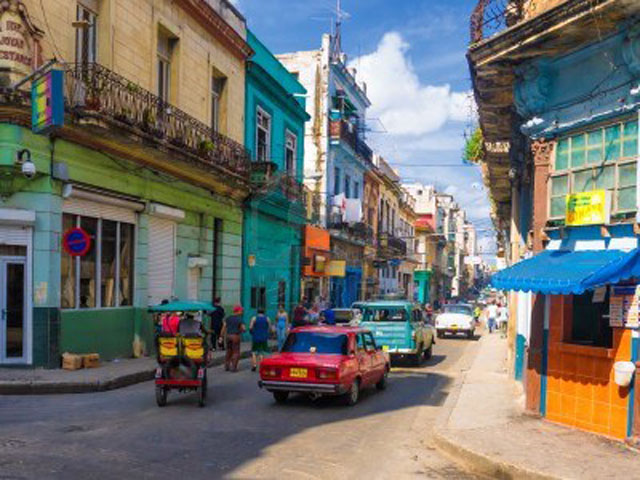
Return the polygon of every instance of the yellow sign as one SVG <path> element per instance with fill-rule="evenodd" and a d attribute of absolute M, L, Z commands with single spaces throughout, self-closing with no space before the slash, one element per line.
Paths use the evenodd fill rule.
<path fill-rule="evenodd" d="M 596 190 L 594 191 L 584 192 L 572 194 L 566 196 L 566 217 L 565 224 L 569 226 L 592 225 L 604 224 L 609 223 L 610 217 L 610 192 L 603 190 Z"/>
<path fill-rule="evenodd" d="M 334 277 L 346 277 L 346 261 L 342 260 L 333 260 L 328 263 L 325 272 L 327 276 Z"/>

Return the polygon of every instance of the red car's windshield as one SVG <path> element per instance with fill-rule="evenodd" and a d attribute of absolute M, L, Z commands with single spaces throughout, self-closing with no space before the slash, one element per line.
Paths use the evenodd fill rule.
<path fill-rule="evenodd" d="M 348 350 L 348 336 L 345 334 L 340 334 L 312 332 L 291 332 L 288 336 L 281 352 L 298 353 L 337 354 L 346 355 Z"/>

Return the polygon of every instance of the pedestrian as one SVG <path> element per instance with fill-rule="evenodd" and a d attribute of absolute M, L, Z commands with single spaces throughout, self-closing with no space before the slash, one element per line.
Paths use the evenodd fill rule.
<path fill-rule="evenodd" d="M 496 325 L 497 316 L 498 308 L 495 301 L 492 301 L 487 308 L 486 319 L 487 317 L 487 328 L 491 334 Z"/>
<path fill-rule="evenodd" d="M 251 370 L 256 371 L 258 364 L 263 360 L 264 356 L 269 354 L 268 340 L 271 327 L 270 320 L 263 309 L 259 308 L 256 316 L 251 319 L 249 329 L 252 339 L 252 365 Z"/>
<path fill-rule="evenodd" d="M 433 315 L 433 309 L 430 303 L 427 303 L 425 306 L 425 314 L 427 319 L 427 323 L 431 324 L 431 322 Z"/>
<path fill-rule="evenodd" d="M 501 337 L 505 337 L 508 323 L 508 319 L 509 315 L 508 310 L 506 303 L 500 303 L 497 314 L 497 320 L 498 328 L 501 333 Z"/>
<path fill-rule="evenodd" d="M 224 350 L 224 343 L 221 337 L 222 328 L 225 315 L 225 311 L 221 304 L 221 300 L 218 296 L 214 300 L 214 310 L 210 313 L 211 327 L 211 344 L 213 349 L 215 350 L 219 347 Z"/>
<path fill-rule="evenodd" d="M 474 310 L 474 321 L 477 323 L 479 323 L 481 314 L 482 314 L 482 310 L 479 304 L 477 304 Z"/>
<path fill-rule="evenodd" d="M 314 325 L 312 324 L 317 324 L 319 320 L 319 309 L 317 304 L 315 304 L 308 313 L 307 315 L 308 319 L 308 323 Z"/>
<path fill-rule="evenodd" d="M 287 312 L 286 312 L 284 304 L 280 304 L 278 310 L 276 317 L 276 332 L 278 347 L 279 352 L 283 346 L 287 336 L 289 328 L 289 321 Z"/>
<path fill-rule="evenodd" d="M 233 307 L 233 315 L 229 316 L 224 320 L 221 335 L 225 342 L 226 351 L 225 358 L 225 370 L 236 372 L 238 369 L 238 364 L 240 357 L 241 334 L 244 332 L 245 328 L 242 320 L 243 308 L 240 304 Z"/>
<path fill-rule="evenodd" d="M 306 325 L 306 321 L 305 318 L 307 314 L 307 310 L 304 306 L 302 302 L 299 302 L 297 306 L 295 307 L 293 315 L 293 327 L 298 327 Z"/>

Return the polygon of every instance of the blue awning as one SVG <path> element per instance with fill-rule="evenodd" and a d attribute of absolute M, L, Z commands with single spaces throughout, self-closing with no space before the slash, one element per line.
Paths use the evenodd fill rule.
<path fill-rule="evenodd" d="M 524 260 L 493 275 L 491 279 L 491 285 L 498 289 L 530 292 L 545 294 L 581 294 L 586 290 L 609 284 L 614 284 L 633 277 L 640 277 L 640 249 L 635 249 L 629 252 L 619 250 L 577 251 L 546 250 L 529 259 Z"/>

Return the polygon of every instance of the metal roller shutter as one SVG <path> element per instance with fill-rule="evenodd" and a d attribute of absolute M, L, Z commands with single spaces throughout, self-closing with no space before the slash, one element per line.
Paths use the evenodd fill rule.
<path fill-rule="evenodd" d="M 170 299 L 174 293 L 175 255 L 175 237 L 176 227 L 175 222 L 168 220 L 150 216 L 149 225 L 148 292 L 150 305 L 154 305 L 159 303 L 164 299 Z"/>
<path fill-rule="evenodd" d="M 63 207 L 63 212 L 68 213 L 123 222 L 125 223 L 136 224 L 136 211 L 107 203 L 102 203 L 80 198 L 70 198 L 64 200 Z"/>
<path fill-rule="evenodd" d="M 32 234 L 32 228 L 25 226 L 10 226 L 0 225 L 0 244 L 11 245 L 30 245 L 30 241 Z"/>

